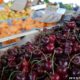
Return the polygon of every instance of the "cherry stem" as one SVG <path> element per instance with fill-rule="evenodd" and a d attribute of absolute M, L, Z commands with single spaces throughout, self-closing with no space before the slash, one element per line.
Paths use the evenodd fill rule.
<path fill-rule="evenodd" d="M 68 33 L 67 40 L 69 38 L 70 30 L 69 28 Z"/>
<path fill-rule="evenodd" d="M 47 62 L 47 57 L 43 52 L 42 50 L 41 52 Z M 36 48 L 39 49 L 39 47 Z"/>
<path fill-rule="evenodd" d="M 30 62 L 32 57 L 32 53 L 31 53 L 29 61 Z"/>
<path fill-rule="evenodd" d="M 12 77 L 14 73 L 22 72 L 20 71 L 13 71 L 10 75 L 8 79 L 9 80 L 13 80 Z"/>
<path fill-rule="evenodd" d="M 74 34 L 78 42 L 80 43 L 80 41 L 77 37 L 76 32 L 74 29 Z"/>
<path fill-rule="evenodd" d="M 40 60 L 34 60 L 30 63 L 33 64 L 34 63 L 35 65 L 34 61 L 35 62 L 39 64 L 42 60 L 38 61 Z M 31 72 L 32 72 L 33 67 L 32 65 Z"/>
<path fill-rule="evenodd" d="M 79 54 L 75 54 L 70 60 L 69 65 L 68 63 L 68 68 L 69 68 L 72 61 L 76 56 L 80 55 L 80 52 Z"/>
<path fill-rule="evenodd" d="M 50 80 L 50 75 L 47 71 L 43 72 L 48 75 L 48 76 Z M 39 79 L 40 79 L 44 77 L 44 74 L 42 77 L 36 78 Z"/>
<path fill-rule="evenodd" d="M 8 65 L 4 67 L 3 67 L 2 71 L 1 78 L 0 80 L 2 80 L 3 75 L 5 70 L 8 66 Z"/>
<path fill-rule="evenodd" d="M 52 69 L 54 75 L 54 61 L 55 53 L 55 49 L 54 52 L 52 56 Z"/>
<path fill-rule="evenodd" d="M 35 62 L 39 63 L 43 60 L 33 60 L 31 63 L 33 64 Z"/>

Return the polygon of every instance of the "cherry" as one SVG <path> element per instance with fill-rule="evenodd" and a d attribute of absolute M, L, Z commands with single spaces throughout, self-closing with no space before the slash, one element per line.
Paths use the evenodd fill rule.
<path fill-rule="evenodd" d="M 55 73 L 51 76 L 51 80 L 60 80 L 60 78 L 59 74 Z"/>
<path fill-rule="evenodd" d="M 15 79 L 13 80 L 30 80 L 29 76 L 26 75 L 22 73 L 17 73 Z"/>
<path fill-rule="evenodd" d="M 77 40 L 76 39 L 75 36 L 72 36 L 71 38 L 71 42 L 72 40 L 73 42 Z"/>
<path fill-rule="evenodd" d="M 32 45 L 29 41 L 26 45 L 26 50 L 30 53 L 32 53 L 33 49 L 34 51 L 33 43 Z"/>
<path fill-rule="evenodd" d="M 37 76 L 37 73 L 36 72 L 32 72 L 30 75 L 30 80 L 36 80 Z"/>
<path fill-rule="evenodd" d="M 49 43 L 46 47 L 46 50 L 49 52 L 53 52 L 54 48 L 54 44 L 53 43 Z"/>
<path fill-rule="evenodd" d="M 63 49 L 60 47 L 59 47 L 55 49 L 55 53 L 58 54 L 62 54 L 63 53 Z"/>
<path fill-rule="evenodd" d="M 7 53 L 7 54 L 2 56 L 2 53 L 1 55 L 2 57 L 0 59 L 0 78 L 2 75 L 2 80 L 8 80 L 9 76 L 11 76 L 10 73 L 12 73 L 14 71 L 18 71 L 20 72 L 16 72 L 15 76 L 13 80 L 37 80 L 35 79 L 42 80 L 49 80 L 50 77 L 51 79 L 52 80 L 68 80 L 69 75 L 73 77 L 75 76 L 76 77 L 80 76 L 80 68 L 79 70 L 80 62 L 80 55 L 76 55 L 80 53 L 79 33 L 80 31 L 79 27 L 80 25 L 80 15 L 75 18 L 71 19 L 68 23 L 67 21 L 67 25 L 64 26 L 64 23 L 63 26 L 64 27 L 59 26 L 56 28 L 55 26 L 55 29 L 51 28 L 52 29 L 47 29 L 43 30 L 41 34 L 37 36 L 33 43 L 29 42 L 28 42 L 24 45 L 17 47 L 11 48 L 13 49 L 9 49 L 6 51 L 2 52 L 3 54 Z M 54 59 L 52 56 L 54 53 L 55 50 L 55 54 Z M 52 58 L 55 60 L 53 61 L 54 65 L 52 65 Z M 73 55 L 74 57 L 71 62 L 70 61 L 72 57 Z M 68 62 L 69 63 L 70 63 L 70 68 L 68 68 L 69 66 Z M 74 31 L 75 29 L 76 33 L 74 33 Z M 54 71 L 54 74 L 51 73 Z M 52 69 L 54 68 L 55 70 Z M 77 56 L 74 56 L 75 55 Z"/>
<path fill-rule="evenodd" d="M 49 43 L 49 39 L 46 35 L 46 37 L 42 38 L 42 43 L 45 45 Z"/>
<path fill-rule="evenodd" d="M 60 60 L 59 62 L 59 66 L 63 68 L 64 68 L 68 67 L 68 61 L 64 60 Z"/>
<path fill-rule="evenodd" d="M 60 75 L 61 79 L 62 80 L 67 80 L 68 76 L 68 73 L 66 68 L 59 67 L 57 70 L 57 73 Z"/>
<path fill-rule="evenodd" d="M 76 20 L 80 20 L 80 15 L 76 17 Z"/>
<path fill-rule="evenodd" d="M 15 56 L 11 55 L 8 56 L 8 61 L 14 61 L 15 60 Z"/>
<path fill-rule="evenodd" d="M 77 65 L 79 65 L 80 63 L 80 56 L 76 56 L 73 60 L 73 63 Z"/>
<path fill-rule="evenodd" d="M 72 47 L 68 46 L 70 47 L 65 47 L 64 51 L 65 53 L 65 54 L 69 55 L 67 54 L 71 54 L 72 50 Z"/>
<path fill-rule="evenodd" d="M 45 65 L 45 69 L 48 71 L 51 71 L 52 69 L 52 64 L 51 60 L 47 60 L 49 61 L 46 61 Z"/>
<path fill-rule="evenodd" d="M 79 77 L 80 75 L 80 69 L 75 67 L 72 67 L 71 72 L 72 75 L 70 76 L 75 76 Z"/>
<path fill-rule="evenodd" d="M 78 45 L 78 50 L 80 53 L 80 45 Z"/>
<path fill-rule="evenodd" d="M 76 27 L 76 23 L 73 21 L 69 22 L 68 21 L 67 25 L 70 29 L 74 29 L 72 28 Z"/>
<path fill-rule="evenodd" d="M 27 73 L 30 71 L 30 65 L 28 61 L 24 58 L 22 64 L 22 72 Z"/>
<path fill-rule="evenodd" d="M 50 35 L 49 38 L 50 42 L 53 43 L 54 43 L 55 39 L 56 41 L 56 36 L 54 35 Z"/>
<path fill-rule="evenodd" d="M 65 68 L 60 67 L 57 69 L 57 73 L 61 75 L 63 75 L 67 73 L 67 69 Z"/>
<path fill-rule="evenodd" d="M 77 52 L 79 49 L 79 45 L 76 41 L 73 45 L 73 52 Z"/>
<path fill-rule="evenodd" d="M 8 66 L 11 67 L 15 66 L 16 63 L 15 60 L 16 59 L 15 56 L 11 55 L 9 55 L 8 58 Z"/>

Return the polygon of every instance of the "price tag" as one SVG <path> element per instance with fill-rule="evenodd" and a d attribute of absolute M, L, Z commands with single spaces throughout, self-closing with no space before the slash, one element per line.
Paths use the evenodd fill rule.
<path fill-rule="evenodd" d="M 65 14 L 66 10 L 67 9 L 62 8 L 58 8 L 57 13 L 60 14 Z"/>
<path fill-rule="evenodd" d="M 27 5 L 27 0 L 15 0 L 11 8 L 13 10 L 18 11 L 22 11 Z"/>

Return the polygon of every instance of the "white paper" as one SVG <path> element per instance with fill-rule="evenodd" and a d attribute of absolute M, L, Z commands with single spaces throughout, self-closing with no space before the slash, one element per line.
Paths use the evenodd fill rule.
<path fill-rule="evenodd" d="M 46 4 L 42 4 L 40 5 L 32 6 L 31 9 L 33 10 L 37 10 L 46 8 Z"/>
<path fill-rule="evenodd" d="M 67 9 L 62 8 L 58 8 L 57 13 L 60 14 L 65 14 L 66 10 Z"/>
<path fill-rule="evenodd" d="M 13 10 L 20 11 L 24 9 L 25 8 L 27 4 L 27 0 L 15 0 L 11 8 Z"/>

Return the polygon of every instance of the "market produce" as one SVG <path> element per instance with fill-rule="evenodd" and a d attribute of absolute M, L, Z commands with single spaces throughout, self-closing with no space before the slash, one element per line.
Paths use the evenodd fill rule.
<path fill-rule="evenodd" d="M 41 32 L 35 39 L 35 41 L 31 43 L 32 42 L 27 42 L 26 44 L 19 47 L 16 46 L 16 47 L 6 50 L 8 51 L 1 52 L 0 65 L 0 80 L 69 80 L 70 77 L 75 77 L 75 80 L 80 77 L 80 35 L 80 24 L 76 22 L 79 21 L 80 21 L 80 16 L 79 16 L 75 18 L 72 18 L 70 22 L 67 23 L 63 26 L 56 26 L 55 28 L 47 29 L 46 28 L 42 31 Z M 2 55 L 3 54 L 5 55 Z"/>
<path fill-rule="evenodd" d="M 9 7 L 6 7 L 2 10 L 0 10 L 0 20 L 4 20 L 16 18 L 23 18 L 29 16 L 29 15 L 31 11 L 32 10 L 28 8 L 24 10 L 23 10 L 20 12 L 16 11 L 18 12 L 12 10 L 11 11 Z"/>
<path fill-rule="evenodd" d="M 3 0 L 0 0 L 0 4 L 3 3 Z"/>
<path fill-rule="evenodd" d="M 57 23 L 45 23 L 36 21 L 31 18 L 29 18 L 27 19 L 13 20 L 8 24 L 9 23 L 5 22 L 0 23 L 0 38 L 2 38 L 10 36 L 21 33 L 22 31 L 26 31 L 38 28 L 49 27 L 53 26 Z"/>

